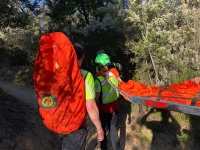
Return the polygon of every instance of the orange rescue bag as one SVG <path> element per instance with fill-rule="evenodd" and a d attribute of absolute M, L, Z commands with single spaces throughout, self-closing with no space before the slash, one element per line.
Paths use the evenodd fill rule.
<path fill-rule="evenodd" d="M 68 134 L 72 132 L 77 130 L 82 127 L 86 124 L 86 111 L 85 102 L 84 81 L 78 63 L 77 57 L 74 49 L 72 44 L 65 34 L 61 32 L 54 32 L 50 33 L 47 33 L 41 36 L 37 53 L 36 58 L 34 64 L 34 72 L 33 76 L 34 80 L 34 89 L 37 95 L 38 105 L 39 112 L 45 126 L 49 129 L 59 134 Z"/>
<path fill-rule="evenodd" d="M 196 84 L 191 82 L 191 80 L 188 80 L 184 82 L 170 85 L 165 87 L 157 86 L 147 86 L 141 83 L 137 82 L 133 81 L 135 80 L 130 80 L 127 82 L 120 82 L 119 87 L 118 85 L 119 89 L 120 89 L 128 94 L 133 95 L 131 96 L 150 97 L 159 100 L 163 100 L 180 103 L 182 104 L 195 105 L 199 107 L 200 107 L 200 84 Z"/>

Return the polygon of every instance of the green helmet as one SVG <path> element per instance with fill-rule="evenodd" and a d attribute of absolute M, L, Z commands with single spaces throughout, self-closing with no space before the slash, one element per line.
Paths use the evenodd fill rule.
<path fill-rule="evenodd" d="M 100 54 L 99 54 L 96 56 L 95 63 L 99 64 L 100 66 L 104 66 L 111 63 L 109 56 L 106 54 L 102 54 L 104 53 Z"/>

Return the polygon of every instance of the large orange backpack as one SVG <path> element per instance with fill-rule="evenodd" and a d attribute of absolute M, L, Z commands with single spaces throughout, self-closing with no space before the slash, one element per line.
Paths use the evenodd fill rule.
<path fill-rule="evenodd" d="M 79 129 L 86 124 L 86 114 L 84 84 L 84 80 L 81 74 L 76 54 L 72 44 L 65 34 L 61 32 L 55 32 L 51 33 L 46 33 L 40 38 L 38 50 L 35 61 L 34 66 L 34 89 L 37 95 L 38 105 L 40 115 L 46 127 L 55 132 L 59 134 L 67 134 Z"/>

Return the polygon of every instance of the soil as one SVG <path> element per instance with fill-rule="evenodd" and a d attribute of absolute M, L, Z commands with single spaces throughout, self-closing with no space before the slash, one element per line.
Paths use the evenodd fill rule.
<path fill-rule="evenodd" d="M 46 128 L 44 126 L 42 122 L 40 117 L 35 108 L 34 108 L 30 105 L 0 90 L 0 124 L 0 150 L 47 150 L 59 149 L 60 144 L 58 143 L 60 142 L 57 136 Z M 10 87 L 11 92 L 14 86 L 12 84 Z M 1 88 L 2 86 L 2 81 L 1 83 Z M 6 85 L 8 85 L 7 82 Z"/>
<path fill-rule="evenodd" d="M 14 67 L 15 68 L 1 67 L 0 72 L 0 143 L 0 150 L 57 150 L 61 149 L 60 137 L 46 128 L 43 124 L 37 110 L 37 100 L 32 85 L 28 85 L 25 81 L 16 76 L 20 70 L 23 74 L 20 75 L 32 75 L 31 71 L 24 68 Z M 177 112 L 170 112 L 166 110 L 160 110 L 152 108 L 147 108 L 143 106 L 143 110 L 139 114 L 139 106 L 136 104 L 132 104 L 122 98 L 120 100 L 120 108 L 118 112 L 118 122 L 119 136 L 121 145 L 124 150 L 191 150 L 200 150 L 200 117 L 198 116 L 184 115 Z M 86 150 L 95 150 L 96 135 L 94 126 L 87 116 L 88 132 Z M 110 150 L 112 149 L 109 140 L 108 146 Z M 17 78 L 19 82 L 16 83 Z"/>

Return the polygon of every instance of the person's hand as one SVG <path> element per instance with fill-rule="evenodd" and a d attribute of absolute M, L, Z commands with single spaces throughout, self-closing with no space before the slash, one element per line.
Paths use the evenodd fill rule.
<path fill-rule="evenodd" d="M 102 128 L 98 128 L 100 129 L 97 129 L 97 139 L 98 141 L 102 141 L 104 138 L 104 132 Z"/>
<path fill-rule="evenodd" d="M 192 83 L 200 84 L 200 77 L 196 77 L 192 79 L 191 80 Z"/>

